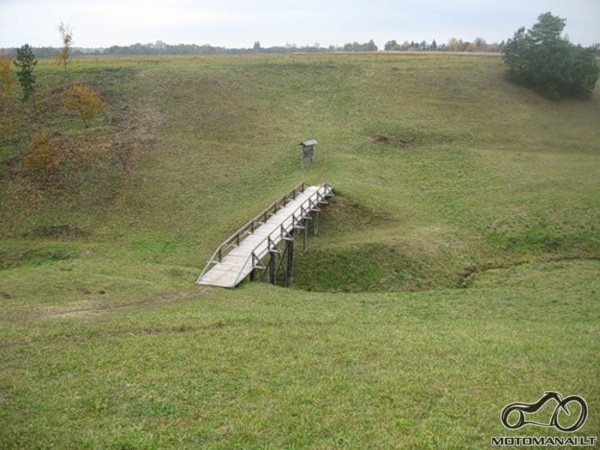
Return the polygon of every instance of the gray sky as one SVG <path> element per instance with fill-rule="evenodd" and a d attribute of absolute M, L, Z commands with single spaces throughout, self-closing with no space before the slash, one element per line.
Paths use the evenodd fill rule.
<path fill-rule="evenodd" d="M 287 44 L 312 45 L 318 42 L 321 46 L 340 45 L 353 41 L 364 42 L 373 39 L 380 48 L 388 41 L 394 39 L 401 43 L 406 40 L 446 43 L 452 36 L 469 42 L 480 36 L 490 43 L 510 38 L 520 26 L 531 27 L 539 14 L 550 11 L 554 14 L 567 19 L 566 33 L 572 42 L 589 45 L 600 42 L 600 0 L 291 0 L 0 0 L 0 47 L 16 47 L 24 44 L 59 47 L 61 43 L 57 27 L 62 22 L 71 26 L 76 47 L 104 47 L 161 41 L 173 44 L 180 43 L 244 48 L 251 47 L 256 40 L 264 47 Z"/>

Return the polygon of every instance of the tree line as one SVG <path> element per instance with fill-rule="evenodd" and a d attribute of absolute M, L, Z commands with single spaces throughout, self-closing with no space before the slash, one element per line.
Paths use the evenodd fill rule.
<path fill-rule="evenodd" d="M 159 40 L 153 43 L 142 44 L 138 43 L 126 46 L 113 46 L 106 48 L 70 48 L 70 56 L 101 55 L 115 56 L 140 55 L 206 55 L 225 54 L 236 55 L 261 53 L 270 54 L 312 53 L 355 52 L 376 52 L 381 49 L 372 39 L 364 43 L 353 41 L 340 46 L 336 45 L 323 46 L 318 43 L 310 45 L 299 46 L 293 43 L 279 46 L 263 47 L 258 40 L 250 48 L 229 48 L 209 45 L 185 44 L 171 45 Z M 460 39 L 452 38 L 446 43 L 438 44 L 435 39 L 431 43 L 425 42 L 405 41 L 401 44 L 394 40 L 388 41 L 381 50 L 386 51 L 421 51 L 474 52 L 501 52 L 505 43 L 488 44 L 483 38 L 477 38 L 471 42 Z M 58 50 L 53 47 L 37 47 L 32 50 L 38 58 L 52 58 L 56 56 Z M 16 53 L 16 49 L 5 49 L 6 53 L 10 55 Z"/>
<path fill-rule="evenodd" d="M 251 48 L 236 48 L 216 47 L 211 45 L 183 44 L 172 45 L 159 41 L 144 44 L 138 43 L 127 46 L 113 46 L 106 48 L 74 48 L 70 51 L 72 56 L 81 56 L 92 55 L 123 56 L 146 55 L 150 56 L 167 55 L 238 55 L 262 53 L 267 54 L 314 53 L 346 52 L 350 51 L 359 52 L 372 52 L 380 50 L 371 39 L 369 42 L 361 43 L 355 42 L 347 43 L 342 46 L 332 46 L 324 47 L 317 43 L 312 45 L 299 46 L 293 43 L 288 43 L 280 46 L 262 47 L 258 41 Z M 52 58 L 56 56 L 57 49 L 53 47 L 37 47 L 32 49 L 38 58 Z M 17 49 L 4 49 L 6 54 L 15 55 Z"/>
<path fill-rule="evenodd" d="M 258 40 L 250 48 L 229 48 L 209 45 L 185 44 L 171 45 L 159 40 L 154 43 L 138 43 L 127 46 L 113 46 L 106 48 L 80 48 L 74 47 L 69 49 L 69 56 L 102 55 L 112 56 L 145 55 L 151 56 L 168 55 L 237 55 L 263 53 L 268 54 L 315 53 L 352 52 L 376 52 L 380 49 L 373 40 L 361 43 L 355 41 L 347 43 L 341 46 L 336 45 L 322 46 L 318 43 L 310 45 L 299 46 L 293 43 L 279 46 L 263 47 Z M 483 37 L 477 37 L 472 42 L 453 37 L 444 43 L 438 43 L 435 38 L 431 42 L 423 41 L 406 40 L 401 43 L 395 40 L 388 40 L 381 50 L 388 52 L 423 52 L 427 51 L 448 52 L 474 52 L 503 53 L 506 45 L 506 40 L 499 43 L 488 43 Z M 57 47 L 35 47 L 33 50 L 37 58 L 54 58 L 57 54 Z M 16 55 L 16 49 L 3 49 L 7 55 Z M 600 44 L 593 47 L 596 54 L 600 58 Z"/>
<path fill-rule="evenodd" d="M 430 51 L 453 52 L 486 52 L 501 53 L 504 48 L 505 42 L 489 44 L 484 38 L 478 37 L 471 42 L 453 37 L 446 43 L 438 44 L 435 38 L 430 44 L 426 41 L 417 42 L 413 41 L 405 41 L 401 44 L 394 40 L 386 42 L 384 47 L 384 51 Z"/>

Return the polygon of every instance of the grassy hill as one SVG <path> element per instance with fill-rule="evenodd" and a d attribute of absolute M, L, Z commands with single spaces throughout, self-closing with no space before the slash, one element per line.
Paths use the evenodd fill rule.
<path fill-rule="evenodd" d="M 547 389 L 584 396 L 591 408 L 598 403 L 598 302 L 600 258 L 599 136 L 600 99 L 553 103 L 504 80 L 502 61 L 497 57 L 377 55 L 261 56 L 232 57 L 74 59 L 67 73 L 43 60 L 38 68 L 40 115 L 34 120 L 13 94 L 11 119 L 0 123 L 0 447 L 121 448 L 356 448 L 473 447 L 489 445 L 491 436 L 508 435 L 498 419 L 503 406 L 514 401 L 535 402 Z M 294 290 L 248 283 L 235 290 L 200 289 L 192 284 L 215 247 L 257 212 L 301 181 L 330 183 L 338 193 L 322 217 L 319 237 L 313 238 L 308 253 L 297 255 Z M 100 92 L 108 107 L 87 131 L 60 107 L 64 86 L 82 81 Z M 47 129 L 61 166 L 48 176 L 23 167 L 32 133 Z M 298 143 L 310 137 L 319 140 L 316 162 L 302 171 Z M 592 413 L 581 434 L 598 435 L 600 422 Z M 559 432 L 528 427 L 513 434 L 554 436 Z"/>

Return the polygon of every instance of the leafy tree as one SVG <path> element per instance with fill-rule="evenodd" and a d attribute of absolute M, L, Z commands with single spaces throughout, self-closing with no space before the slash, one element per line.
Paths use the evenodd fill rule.
<path fill-rule="evenodd" d="M 13 90 L 16 79 L 13 72 L 11 70 L 12 62 L 11 58 L 7 55 L 3 49 L 0 49 L 0 90 L 3 92 L 9 92 Z"/>
<path fill-rule="evenodd" d="M 14 63 L 19 69 L 17 76 L 18 79 L 23 91 L 23 96 L 22 101 L 26 103 L 31 97 L 33 101 L 34 114 L 37 114 L 36 89 L 36 77 L 34 73 L 34 69 L 37 64 L 37 61 L 31 47 L 27 43 L 17 50 L 17 56 Z"/>
<path fill-rule="evenodd" d="M 344 51 L 363 52 L 367 52 L 376 51 L 379 49 L 372 39 L 367 43 L 361 44 L 357 42 L 349 43 L 345 44 L 343 48 Z"/>
<path fill-rule="evenodd" d="M 465 43 L 460 39 L 458 39 L 453 37 L 449 39 L 447 46 L 448 50 L 452 52 L 459 52 L 467 50 L 468 42 L 465 46 Z"/>
<path fill-rule="evenodd" d="M 70 48 L 73 42 L 73 34 L 69 26 L 65 26 L 62 22 L 58 28 L 62 41 L 64 46 L 58 51 L 57 55 L 58 63 L 63 65 L 65 72 L 67 67 L 67 62 L 70 56 Z"/>
<path fill-rule="evenodd" d="M 476 52 L 482 52 L 487 51 L 489 46 L 488 45 L 485 39 L 481 38 L 482 37 L 477 37 L 472 44 Z"/>
<path fill-rule="evenodd" d="M 594 49 L 571 44 L 567 38 L 561 36 L 567 20 L 554 16 L 549 12 L 539 16 L 538 21 L 531 29 L 526 31 L 524 27 L 519 28 L 512 38 L 507 41 L 503 51 L 503 59 L 508 69 L 507 73 L 510 80 L 530 88 L 551 99 L 559 99 L 569 97 L 589 97 L 594 90 L 600 69 L 594 55 Z"/>
<path fill-rule="evenodd" d="M 396 51 L 400 49 L 401 49 L 396 40 L 392 40 L 387 42 L 386 43 L 384 46 L 384 51 Z"/>
<path fill-rule="evenodd" d="M 79 114 L 83 122 L 85 128 L 88 128 L 90 123 L 96 115 L 98 113 L 105 109 L 105 105 L 98 93 L 84 85 L 74 85 L 65 96 L 63 100 L 63 105 L 67 111 L 76 112 Z"/>
<path fill-rule="evenodd" d="M 378 51 L 378 47 L 372 39 L 367 43 L 366 50 L 367 51 Z"/>
<path fill-rule="evenodd" d="M 0 112 L 4 118 L 9 116 L 9 98 L 15 86 L 16 78 L 11 69 L 12 65 L 12 61 L 10 57 L 5 54 L 4 50 L 0 49 Z"/>

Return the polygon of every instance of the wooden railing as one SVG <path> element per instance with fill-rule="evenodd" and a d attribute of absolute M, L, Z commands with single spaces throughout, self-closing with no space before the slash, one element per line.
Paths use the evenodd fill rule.
<path fill-rule="evenodd" d="M 278 200 L 272 204 L 243 226 L 220 245 L 211 257 L 206 267 L 200 276 L 200 278 L 215 264 L 222 261 L 233 247 L 238 246 L 246 235 L 254 233 L 255 229 L 267 221 L 269 217 L 275 214 L 281 209 L 285 207 L 290 201 L 296 199 L 297 195 L 305 191 L 305 184 L 303 183 L 294 188 Z"/>
<path fill-rule="evenodd" d="M 252 263 L 252 269 L 256 268 L 261 265 L 261 259 L 262 255 L 256 253 L 256 249 L 264 246 L 264 242 L 268 242 L 267 249 L 277 246 L 271 243 L 276 239 L 272 238 L 274 234 L 280 234 L 278 241 L 282 240 L 288 233 L 283 225 L 291 219 L 291 224 L 292 228 L 303 228 L 307 225 L 303 221 L 308 218 L 313 211 L 319 211 L 320 205 L 327 203 L 327 197 L 333 195 L 333 189 L 327 184 L 323 184 L 316 193 L 316 201 L 309 199 L 296 210 L 291 213 L 282 220 L 282 224 L 280 230 L 276 230 L 267 236 L 260 242 L 256 246 L 244 263 L 235 282 L 236 286 L 245 277 L 244 272 L 250 262 Z"/>

